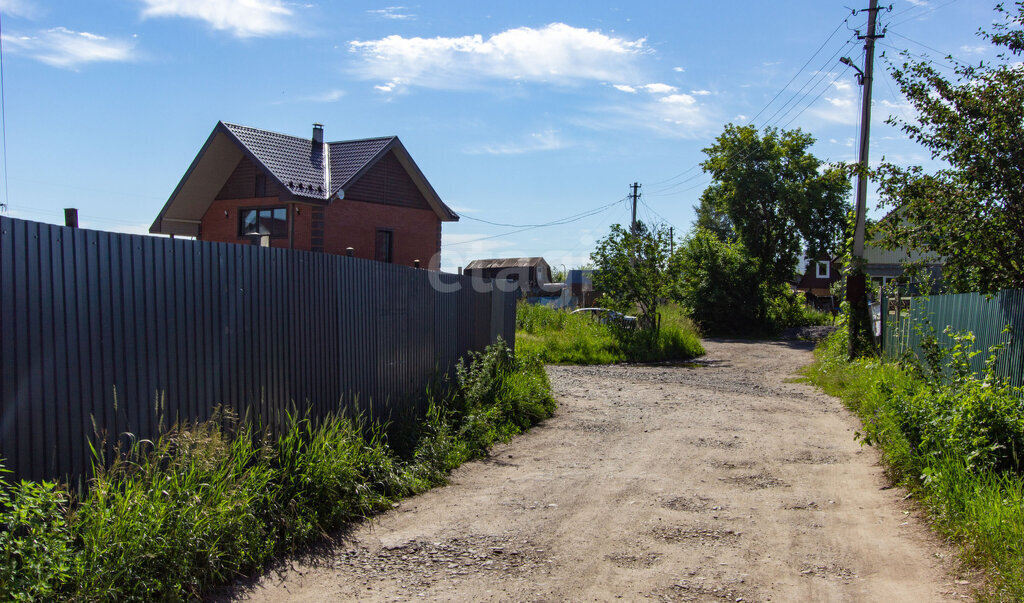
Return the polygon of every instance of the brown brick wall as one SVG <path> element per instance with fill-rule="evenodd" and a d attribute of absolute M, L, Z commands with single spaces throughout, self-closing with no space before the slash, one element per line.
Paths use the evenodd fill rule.
<path fill-rule="evenodd" d="M 329 253 L 344 254 L 346 247 L 352 246 L 356 257 L 374 259 L 376 229 L 381 228 L 393 230 L 393 247 L 394 263 L 411 266 L 416 259 L 421 260 L 421 268 L 439 269 L 439 237 L 440 220 L 432 210 L 416 209 L 342 199 L 334 202 L 325 209 L 325 232 L 324 251 Z"/>
<path fill-rule="evenodd" d="M 238 238 L 240 209 L 246 208 L 287 206 L 290 210 L 289 218 L 294 221 L 295 234 L 294 239 L 294 249 L 310 250 L 311 243 L 310 239 L 312 207 L 307 205 L 283 204 L 278 198 L 249 198 L 245 199 L 216 200 L 211 205 L 202 220 L 199 240 L 226 242 L 244 244 L 251 244 L 250 238 Z M 270 243 L 272 247 L 289 248 L 289 238 L 272 238 Z"/>
<path fill-rule="evenodd" d="M 344 255 L 347 247 L 353 247 L 355 257 L 374 259 L 375 236 L 378 228 L 392 229 L 394 263 L 411 266 L 416 259 L 421 260 L 421 267 L 439 269 L 440 234 L 441 222 L 433 211 L 343 199 L 332 203 L 324 209 L 324 252 Z M 214 201 L 202 220 L 200 240 L 250 244 L 249 238 L 238 238 L 239 211 L 244 208 L 282 206 L 277 198 L 251 198 Z M 307 205 L 292 205 L 289 219 L 294 220 L 294 249 L 312 250 L 312 219 L 315 207 Z M 271 239 L 271 247 L 288 248 L 288 238 Z"/>

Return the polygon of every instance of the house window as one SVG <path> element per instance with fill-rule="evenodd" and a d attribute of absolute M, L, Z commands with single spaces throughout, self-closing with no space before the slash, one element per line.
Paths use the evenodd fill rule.
<path fill-rule="evenodd" d="M 821 279 L 825 279 L 830 278 L 830 267 L 828 261 L 816 261 L 816 277 Z"/>
<path fill-rule="evenodd" d="M 243 209 L 239 212 L 240 219 L 239 228 L 239 237 L 257 236 L 268 235 L 272 238 L 287 237 L 287 210 L 283 207 L 273 207 L 275 208 Z"/>
<path fill-rule="evenodd" d="M 255 178 L 254 197 L 266 197 L 266 174 L 257 174 Z"/>
<path fill-rule="evenodd" d="M 379 228 L 376 232 L 375 259 L 382 262 L 389 263 L 393 263 L 393 231 Z"/>

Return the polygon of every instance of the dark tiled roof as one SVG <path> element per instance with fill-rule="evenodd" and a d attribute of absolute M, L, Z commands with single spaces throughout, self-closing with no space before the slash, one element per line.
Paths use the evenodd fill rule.
<path fill-rule="evenodd" d="M 326 180 L 324 154 L 326 145 L 320 144 L 314 145 L 310 138 L 301 138 L 234 124 L 224 123 L 225 127 L 275 176 L 296 196 L 325 201 L 333 192 Z"/>
<path fill-rule="evenodd" d="M 408 163 L 406 167 L 419 184 L 432 207 L 441 219 L 447 221 L 458 220 L 458 216 L 442 202 L 395 136 L 314 144 L 310 138 L 303 138 L 220 121 L 218 128 L 224 128 L 259 163 L 267 169 L 293 196 L 314 201 L 327 201 L 362 175 L 364 170 L 372 166 L 386 150 L 391 149 Z"/>
<path fill-rule="evenodd" d="M 382 137 L 369 139 L 329 143 L 330 181 L 332 194 L 345 184 L 385 147 L 392 141 L 395 137 Z"/>

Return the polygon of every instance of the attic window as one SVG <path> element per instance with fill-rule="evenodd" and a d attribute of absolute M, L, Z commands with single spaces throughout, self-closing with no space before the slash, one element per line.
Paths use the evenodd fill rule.
<path fill-rule="evenodd" d="M 825 279 L 830 278 L 830 267 L 828 261 L 816 261 L 816 278 Z"/>
<path fill-rule="evenodd" d="M 272 238 L 287 237 L 287 209 L 283 207 L 271 207 L 273 208 L 243 209 L 239 212 L 239 238 L 268 235 Z"/>

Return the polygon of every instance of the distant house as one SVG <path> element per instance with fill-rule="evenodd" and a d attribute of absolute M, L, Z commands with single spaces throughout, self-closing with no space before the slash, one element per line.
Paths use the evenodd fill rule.
<path fill-rule="evenodd" d="M 840 301 L 832 294 L 831 287 L 833 283 L 841 279 L 841 267 L 837 260 L 821 254 L 817 259 L 807 261 L 806 269 L 794 287 L 797 292 L 803 294 L 808 304 L 812 305 L 820 310 L 836 311 Z"/>
<path fill-rule="evenodd" d="M 424 268 L 440 269 L 441 222 L 458 221 L 458 216 L 444 204 L 396 136 L 324 143 L 322 125 L 316 123 L 309 139 L 219 121 L 150 228 L 153 233 L 195 237 L 200 240 L 259 245 L 340 254 L 350 252 L 357 257 L 407 265 L 419 261 Z"/>
<path fill-rule="evenodd" d="M 525 258 L 502 258 L 475 260 L 469 263 L 464 270 L 464 274 L 491 279 L 505 279 L 517 282 L 521 290 L 524 294 L 541 291 L 543 285 L 551 282 L 551 273 L 549 265 L 542 257 L 527 257 Z"/>
<path fill-rule="evenodd" d="M 942 278 L 942 269 L 944 262 L 942 258 L 905 249 L 886 249 L 880 246 L 877 233 L 873 237 L 870 234 L 864 247 L 865 271 L 872 289 L 877 289 L 904 275 L 906 265 L 911 263 L 921 265 L 928 273 L 934 288 Z M 884 217 L 882 221 L 902 219 L 900 209 L 896 209 Z"/>

